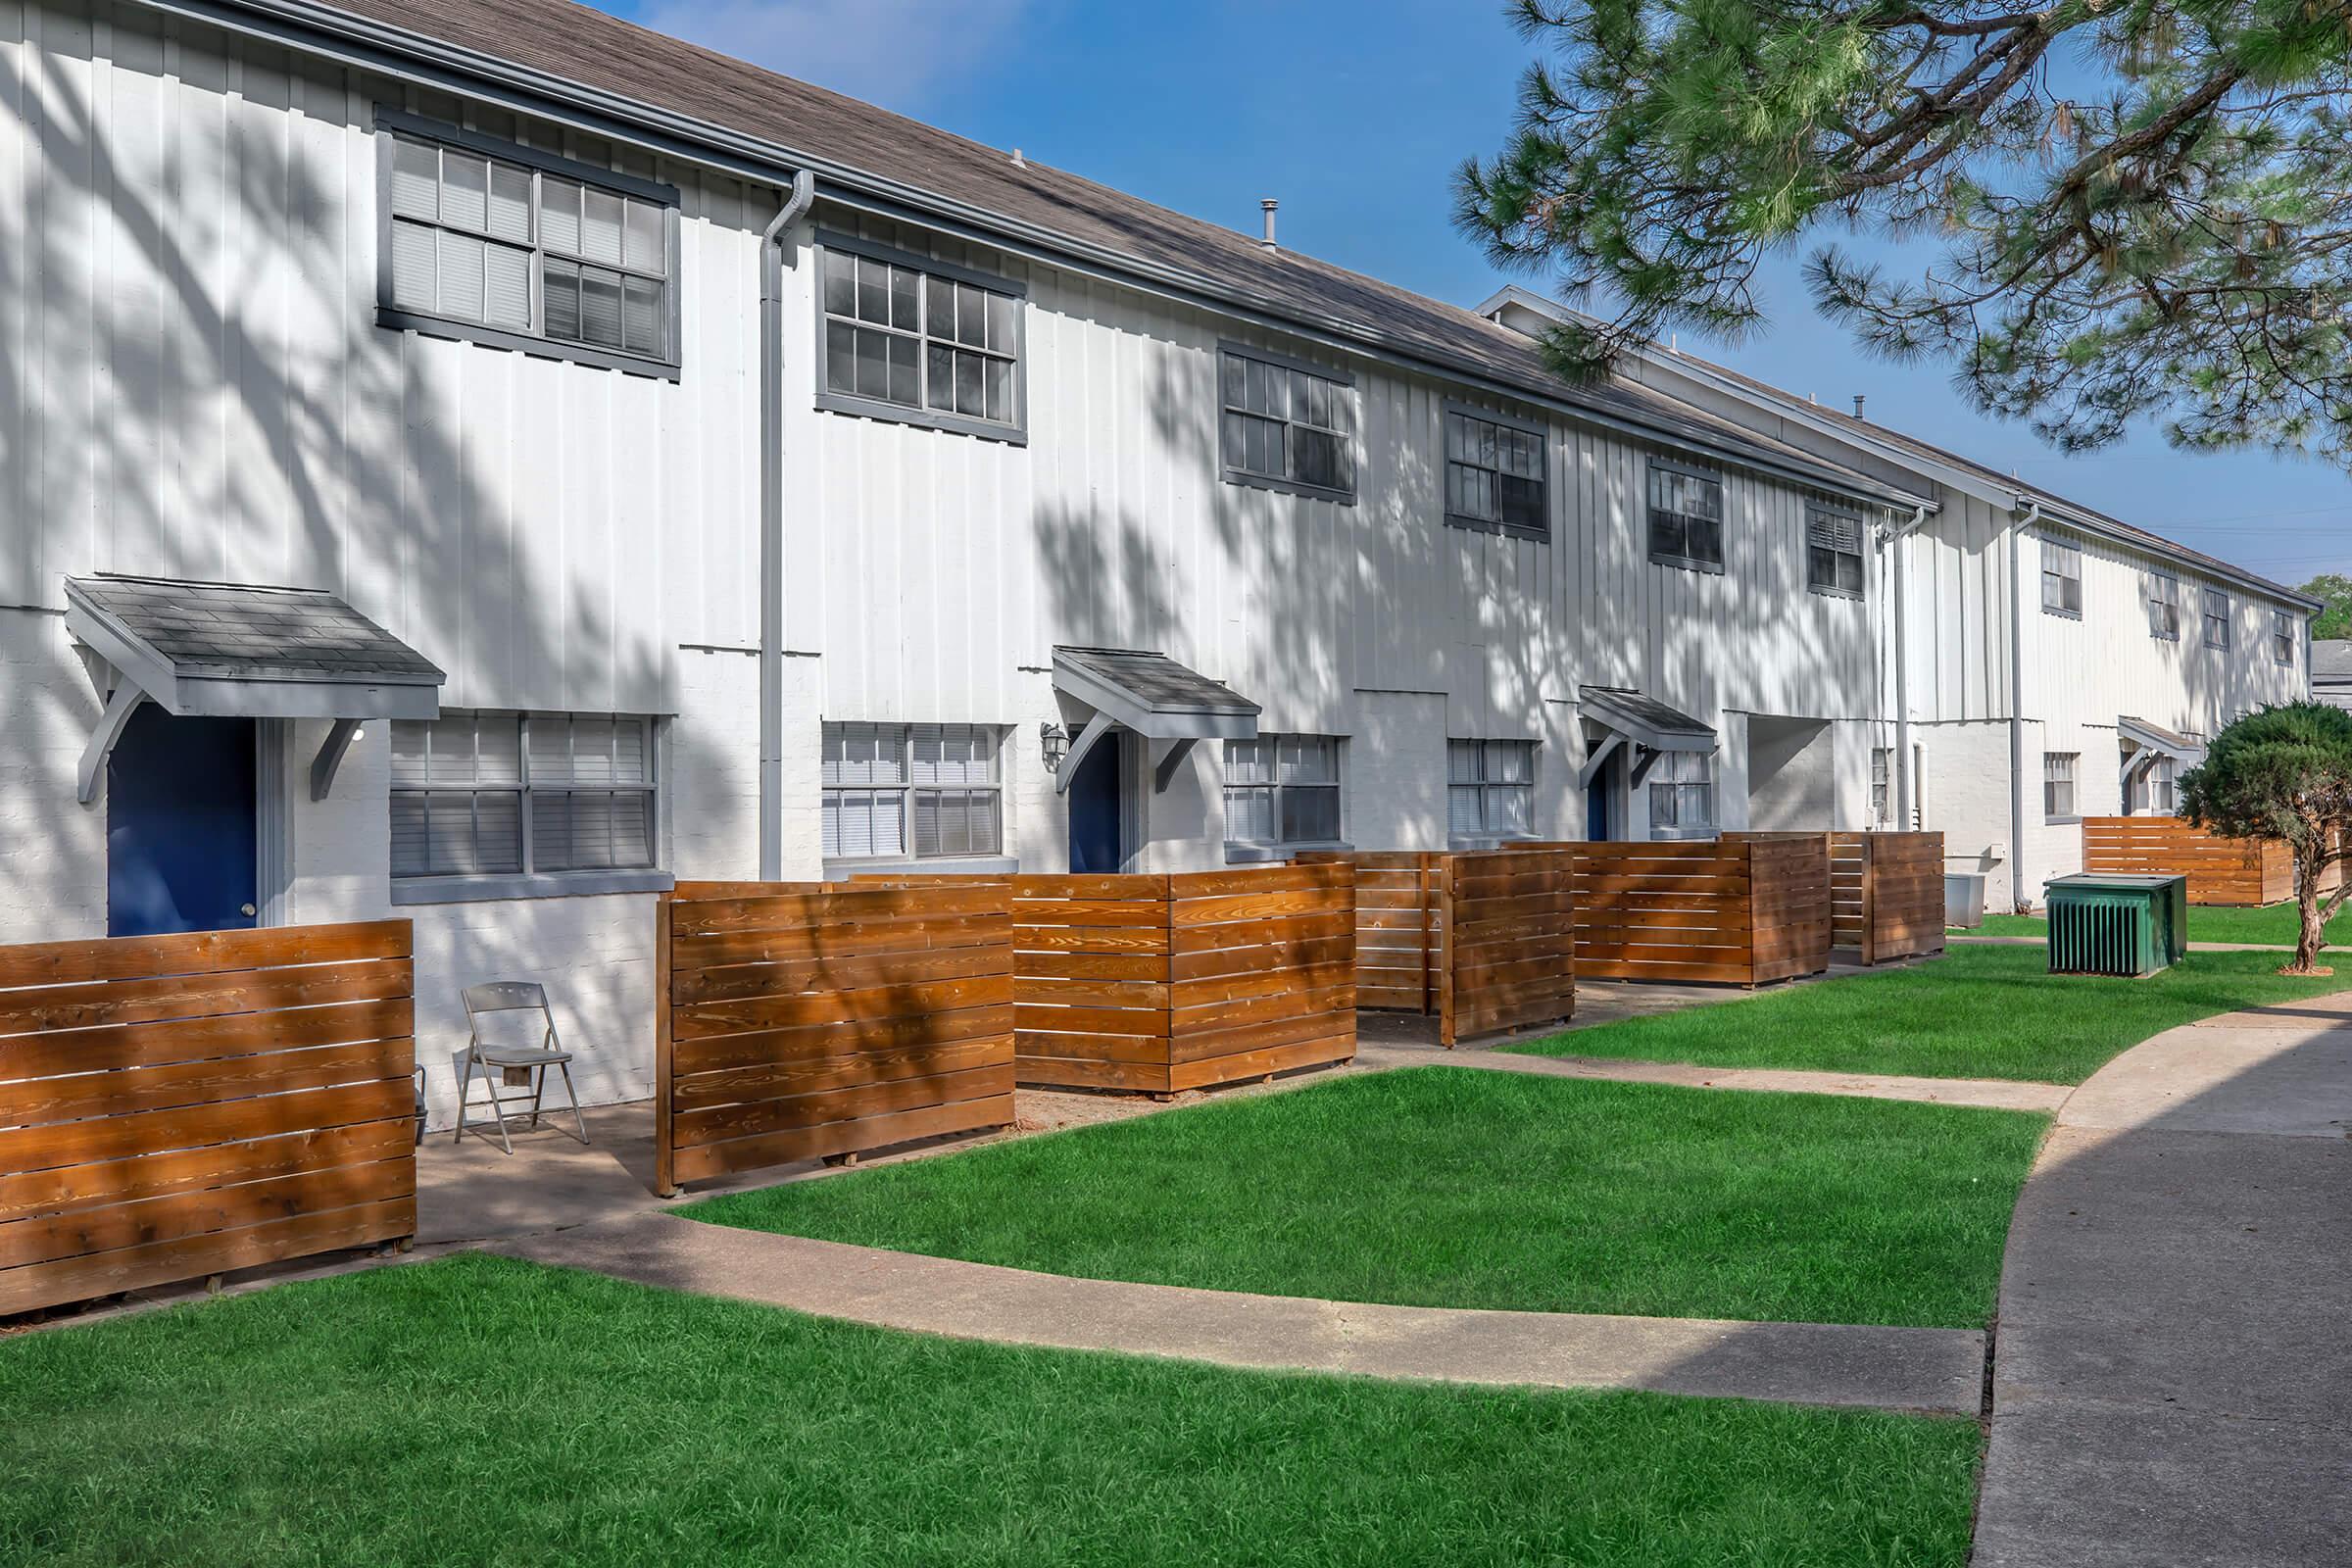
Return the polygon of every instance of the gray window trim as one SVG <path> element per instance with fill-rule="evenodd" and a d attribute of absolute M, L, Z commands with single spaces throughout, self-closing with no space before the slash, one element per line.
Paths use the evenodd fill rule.
<path fill-rule="evenodd" d="M 676 885 L 673 873 L 656 867 L 593 871 L 429 877 L 392 880 L 390 902 L 395 906 L 513 900 L 667 892 Z"/>
<path fill-rule="evenodd" d="M 1350 850 L 1354 847 L 1346 840 L 1350 811 L 1347 773 L 1351 737 L 1344 733 L 1297 730 L 1275 731 L 1262 729 L 1256 739 L 1274 743 L 1276 751 L 1275 778 L 1264 785 L 1235 784 L 1223 776 L 1226 758 L 1219 756 L 1219 785 L 1220 801 L 1225 788 L 1267 788 L 1273 791 L 1274 820 L 1279 828 L 1282 792 L 1286 789 L 1332 790 L 1339 801 L 1341 837 L 1322 840 L 1249 839 L 1226 837 L 1227 861 L 1280 858 L 1294 851 L 1307 850 L 1318 851 Z M 1279 747 L 1283 740 L 1328 740 L 1334 743 L 1335 777 L 1331 782 L 1285 785 L 1279 781 Z"/>
<path fill-rule="evenodd" d="M 1006 780 L 1004 749 L 1010 742 L 1014 726 L 978 721 L 937 721 L 941 728 L 966 728 L 989 732 L 997 747 L 991 758 L 991 782 L 985 786 L 919 784 L 912 779 L 911 753 L 914 731 L 936 721 L 822 719 L 819 724 L 820 751 L 818 799 L 820 811 L 826 795 L 836 791 L 890 791 L 901 795 L 902 842 L 911 847 L 913 836 L 912 808 L 915 796 L 926 789 L 988 790 L 997 796 L 999 850 L 994 853 L 919 857 L 910 847 L 894 853 L 865 856 L 831 855 L 822 859 L 829 880 L 837 871 L 848 874 L 890 869 L 956 872 L 965 870 L 1017 871 L 1017 857 L 1004 849 L 1012 837 L 1007 816 L 1012 791 Z M 854 725 L 905 732 L 908 765 L 906 781 L 898 785 L 824 785 L 821 778 L 824 730 Z"/>
<path fill-rule="evenodd" d="M 2078 600 L 2082 598 L 2083 552 L 2082 545 L 2044 535 L 2038 537 L 2042 560 L 2037 573 L 2044 583 L 2050 574 L 2049 565 L 2052 551 L 2070 553 L 2075 568 L 2072 573 L 2058 573 L 2061 577 L 2074 583 Z M 2077 621 L 2083 620 L 2082 610 L 2050 605 L 2045 598 L 2041 608 L 2044 614 Z"/>
<path fill-rule="evenodd" d="M 2181 578 L 2175 573 L 2151 569 L 2143 583 L 2143 606 L 2148 607 L 2167 602 L 2158 600 L 2150 590 L 2157 581 L 2172 584 L 2172 597 L 2167 606 L 2173 611 L 2173 628 L 2170 632 L 2156 630 L 2151 612 L 2151 639 L 2179 643 L 2182 633 Z"/>
<path fill-rule="evenodd" d="M 1807 590 L 1810 594 L 1854 602 L 1866 602 L 1869 573 L 1870 544 L 1866 515 L 1861 510 L 1814 498 L 1805 498 L 1804 506 L 1806 531 L 1803 547 L 1807 554 L 1805 567 Z M 1857 551 L 1852 552 L 1860 563 L 1864 588 L 1850 590 L 1834 584 L 1819 584 L 1812 580 L 1810 558 L 1812 517 L 1816 513 L 1851 521 L 1855 525 L 1858 543 Z"/>
<path fill-rule="evenodd" d="M 1439 479 L 1443 524 L 1466 531 L 1507 536 L 1546 543 L 1552 542 L 1552 477 L 1551 473 L 1552 432 L 1549 425 L 1542 421 L 1447 398 L 1444 402 L 1440 427 Z M 1509 428 L 1538 437 L 1543 443 L 1544 526 L 1532 528 L 1459 514 L 1444 507 L 1446 465 L 1451 461 L 1446 456 L 1446 424 L 1456 415 Z"/>
<path fill-rule="evenodd" d="M 2202 589 L 2199 602 L 2201 645 L 2208 649 L 2227 652 L 2233 647 L 2233 629 L 2232 620 L 2236 608 L 2226 590 L 2207 587 Z M 2212 640 L 2212 623 L 2216 616 L 2217 600 L 2221 624 L 2221 641 Z"/>
<path fill-rule="evenodd" d="M 585 163 L 428 118 L 379 107 L 374 118 L 376 164 L 376 324 L 380 329 L 403 331 L 675 382 L 682 379 L 682 199 L 677 187 Z M 426 139 L 663 205 L 666 254 L 665 304 L 670 356 L 662 358 L 632 354 L 394 306 L 392 267 L 392 183 L 396 133 Z M 531 285 L 535 305 L 540 286 L 535 269 Z"/>
<path fill-rule="evenodd" d="M 1018 875 L 1021 866 L 1016 856 L 977 856 L 920 858 L 911 857 L 833 858 L 821 861 L 825 880 L 844 880 L 896 873 L 996 875 Z"/>
<path fill-rule="evenodd" d="M 1358 388 L 1353 373 L 1298 357 L 1237 341 L 1220 339 L 1214 387 L 1214 407 L 1218 416 L 1219 461 L 1222 479 L 1227 483 L 1311 499 L 1325 500 L 1351 507 L 1357 504 L 1361 478 L 1360 453 L 1356 449 L 1362 433 L 1362 411 L 1359 404 L 1355 411 L 1354 430 L 1348 436 L 1351 463 L 1358 481 L 1356 490 L 1322 486 L 1261 474 L 1239 467 L 1224 448 L 1222 387 L 1222 359 L 1228 355 L 1318 377 L 1354 392 Z"/>
<path fill-rule="evenodd" d="M 443 717 L 515 717 L 521 782 L 494 788 L 518 797 L 520 845 L 526 864 L 532 852 L 532 788 L 529 771 L 530 722 L 534 719 L 609 718 L 635 720 L 646 725 L 650 778 L 644 785 L 613 786 L 609 792 L 586 788 L 579 793 L 639 793 L 648 797 L 648 843 L 654 865 L 541 872 L 533 870 L 509 873 L 426 873 L 390 876 L 393 904 L 426 904 L 665 890 L 675 882 L 665 864 L 668 855 L 668 724 L 658 714 L 563 710 L 462 709 L 445 710 Z M 567 789 L 549 789 L 539 793 L 574 793 Z M 387 789 L 387 810 L 392 796 L 401 790 Z"/>
<path fill-rule="evenodd" d="M 1701 466 L 1655 454 L 1647 454 L 1643 475 L 1643 502 L 1641 523 L 1647 560 L 1653 564 L 1709 574 L 1727 574 L 1727 564 L 1668 553 L 1649 548 L 1651 504 L 1648 483 L 1649 470 L 1655 468 L 1714 482 L 1723 495 L 1728 513 L 1728 488 L 1725 484 L 1723 470 Z M 1729 518 L 1725 516 L 1718 519 L 1724 533 L 1725 556 L 1729 555 Z"/>
<path fill-rule="evenodd" d="M 1029 442 L 1027 416 L 1027 329 L 1029 287 L 1025 281 L 930 258 L 921 253 L 837 231 L 819 229 L 812 253 L 814 406 L 818 411 L 1024 446 Z M 831 391 L 827 388 L 826 332 L 823 274 L 825 254 L 833 250 L 901 267 L 1005 296 L 1015 300 L 1011 396 L 1015 419 L 1007 424 L 928 408 L 910 408 L 886 401 Z"/>
<path fill-rule="evenodd" d="M 2292 617 L 2288 612 L 2274 610 L 2271 637 L 2274 665 L 2290 669 L 2294 664 L 2294 638 Z"/>

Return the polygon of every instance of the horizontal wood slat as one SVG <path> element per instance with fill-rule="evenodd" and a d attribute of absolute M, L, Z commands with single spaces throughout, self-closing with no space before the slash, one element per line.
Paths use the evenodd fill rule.
<path fill-rule="evenodd" d="M 2290 848 L 2282 841 L 2219 838 L 2178 817 L 2139 816 L 2132 817 L 2085 817 L 2082 821 L 2082 864 L 2085 871 L 2119 874 L 2184 875 L 2189 904 L 2258 907 L 2294 898 L 2294 871 Z"/>
<path fill-rule="evenodd" d="M 1753 986 L 1827 969 L 1832 938 L 1833 897 L 1829 834 L 1724 834 L 1714 842 L 1592 843 L 1576 845 L 1576 958 L 1580 975 L 1589 978 Z"/>
<path fill-rule="evenodd" d="M 1943 835 L 1936 832 L 1838 832 L 1831 834 L 1832 938 L 1834 946 L 1856 952 L 1864 964 L 1941 953 L 1944 948 Z"/>
<path fill-rule="evenodd" d="M 402 1239 L 415 1234 L 413 940 L 408 920 L 0 947 L 0 1313 L 15 1313 L 327 1250 Z"/>
<path fill-rule="evenodd" d="M 666 1194 L 685 1182 L 794 1160 L 858 1152 L 912 1139 L 1000 1127 L 1010 1122 L 1014 1053 L 1013 889 L 1010 879 L 904 877 L 835 884 L 681 884 L 658 905 L 657 1160 L 657 1185 Z"/>

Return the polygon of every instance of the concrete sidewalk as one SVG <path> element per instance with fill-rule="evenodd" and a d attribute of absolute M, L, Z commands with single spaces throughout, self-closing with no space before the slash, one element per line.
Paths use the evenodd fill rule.
<path fill-rule="evenodd" d="M 1234 1366 L 1514 1386 L 1650 1390 L 1676 1394 L 1976 1415 L 1981 1403 L 1984 1336 L 1973 1331 L 1727 1321 L 1366 1304 L 1077 1278 L 710 1225 L 661 1213 L 507 1242 L 494 1250 L 546 1264 L 575 1267 L 662 1288 L 759 1302 L 869 1325 L 995 1343 L 1172 1357 Z"/>
<path fill-rule="evenodd" d="M 1992 1424 L 1975 1557 L 1976 1568 L 2148 1568 L 2149 1564 L 2309 1568 L 2352 1562 L 2352 998 L 2333 997 L 2254 1009 L 2169 1031 L 2119 1056 L 2070 1098 L 2023 1194 L 2006 1251 L 1995 1352 Z"/>

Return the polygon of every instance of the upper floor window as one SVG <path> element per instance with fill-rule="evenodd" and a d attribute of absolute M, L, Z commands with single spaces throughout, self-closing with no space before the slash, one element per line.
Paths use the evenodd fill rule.
<path fill-rule="evenodd" d="M 1018 439 L 1024 424 L 1022 284 L 846 236 L 820 235 L 822 251 L 820 408 L 901 420 L 971 434 Z"/>
<path fill-rule="evenodd" d="M 2145 589 L 2151 635 L 2158 640 L 2178 641 L 2180 634 L 2180 585 L 2178 579 L 2163 573 L 2151 573 L 2146 581 Z"/>
<path fill-rule="evenodd" d="M 1254 845 L 1335 843 L 1341 839 L 1341 742 L 1337 737 L 1305 735 L 1261 735 L 1252 740 L 1226 740 L 1223 753 L 1227 841 Z"/>
<path fill-rule="evenodd" d="M 2280 666 L 2291 666 L 2294 662 L 2295 631 L 2292 617 L 2286 612 L 2274 612 L 2272 619 L 2272 650 L 2274 662 Z"/>
<path fill-rule="evenodd" d="M 1495 415 L 1450 407 L 1446 411 L 1446 520 L 1454 525 L 1518 533 L 1540 538 L 1547 536 L 1546 476 L 1547 436 L 1542 425 L 1526 424 Z"/>
<path fill-rule="evenodd" d="M 1662 755 L 1655 761 L 1648 776 L 1651 832 L 1653 838 L 1697 837 L 1713 832 L 1713 755 L 1699 752 L 1675 752 Z"/>
<path fill-rule="evenodd" d="M 921 724 L 825 723 L 821 735 L 821 840 L 825 858 L 946 858 L 1000 855 L 1003 847 L 999 730 L 989 726 Z"/>
<path fill-rule="evenodd" d="M 1448 831 L 1455 838 L 1524 837 L 1532 832 L 1535 742 L 1451 740 L 1447 743 Z"/>
<path fill-rule="evenodd" d="M 2042 609 L 2043 612 L 2079 618 L 2082 612 L 2082 550 L 2077 546 L 2046 538 L 2041 541 Z"/>
<path fill-rule="evenodd" d="M 1863 526 L 1860 514 L 1817 504 L 1807 505 L 1807 587 L 1814 592 L 1859 598 L 1863 595 L 1865 579 Z"/>
<path fill-rule="evenodd" d="M 679 305 L 675 285 L 677 193 L 671 188 L 410 116 L 382 113 L 384 192 L 379 320 L 387 325 L 454 335 L 620 368 L 676 372 Z"/>
<path fill-rule="evenodd" d="M 2203 645 L 2208 648 L 2226 650 L 2230 646 L 2230 606 L 2229 597 L 2225 592 L 2214 589 L 2206 589 L 2202 596 Z"/>
<path fill-rule="evenodd" d="M 1652 457 L 1647 467 L 1647 524 L 1649 557 L 1654 562 L 1720 572 L 1724 567 L 1723 488 L 1720 476 Z"/>
<path fill-rule="evenodd" d="M 2045 753 L 2043 759 L 2045 818 L 2053 821 L 2071 818 L 2077 814 L 2077 768 L 2081 754 L 2069 753 Z"/>
<path fill-rule="evenodd" d="M 1220 354 L 1221 447 L 1223 471 L 1228 480 L 1353 504 L 1356 493 L 1354 451 L 1357 391 L 1350 376 L 1259 349 L 1224 344 Z"/>
<path fill-rule="evenodd" d="M 652 719 L 643 716 L 588 714 L 449 713 L 430 721 L 395 721 L 391 728 L 391 872 L 395 879 L 589 872 L 654 867 L 657 779 Z"/>

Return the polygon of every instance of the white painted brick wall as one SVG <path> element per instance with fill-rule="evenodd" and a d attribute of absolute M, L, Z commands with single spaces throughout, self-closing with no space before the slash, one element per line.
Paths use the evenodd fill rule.
<path fill-rule="evenodd" d="M 74 799 L 79 755 L 103 708 L 73 651 L 60 614 L 0 609 L 0 942 L 54 940 L 104 935 L 106 920 L 105 791 L 86 808 Z"/>

